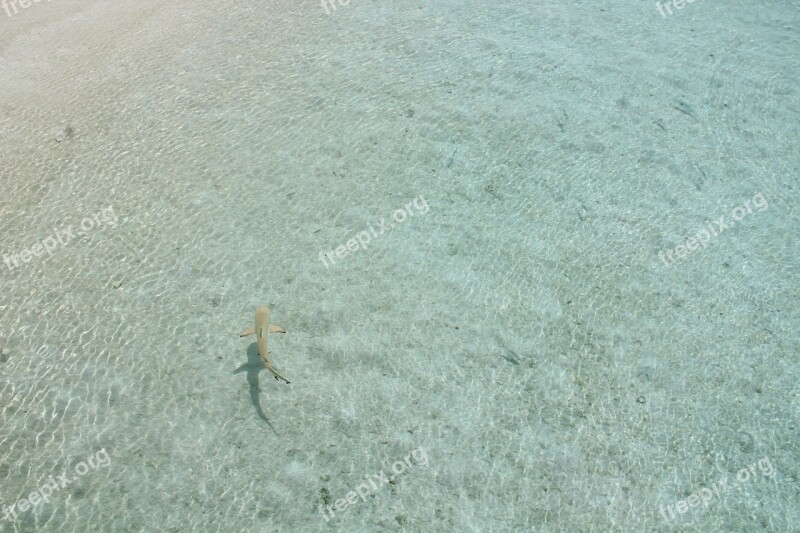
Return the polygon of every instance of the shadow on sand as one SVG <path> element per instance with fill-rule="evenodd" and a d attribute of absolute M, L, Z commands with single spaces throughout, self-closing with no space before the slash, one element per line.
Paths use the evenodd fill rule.
<path fill-rule="evenodd" d="M 235 370 L 234 374 L 240 373 L 246 371 L 247 373 L 246 377 L 250 387 L 250 394 L 251 400 L 260 418 L 266 422 L 276 435 L 279 435 L 265 414 L 260 404 L 260 400 L 259 395 L 260 391 L 259 384 L 259 373 L 266 370 L 259 354 L 257 343 L 252 343 L 249 347 L 247 353 L 247 362 Z M 274 377 L 268 371 L 267 376 Z"/>

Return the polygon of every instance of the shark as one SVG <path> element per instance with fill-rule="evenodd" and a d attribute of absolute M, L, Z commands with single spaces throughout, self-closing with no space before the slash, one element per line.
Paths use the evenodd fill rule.
<path fill-rule="evenodd" d="M 255 315 L 255 323 L 254 327 L 248 328 L 240 333 L 240 337 L 244 337 L 255 334 L 258 342 L 259 353 L 266 369 L 273 374 L 276 380 L 282 380 L 287 384 L 291 383 L 287 379 L 274 370 L 268 358 L 268 335 L 271 333 L 286 333 L 285 329 L 279 326 L 270 324 L 270 309 L 264 305 L 257 308 Z"/>

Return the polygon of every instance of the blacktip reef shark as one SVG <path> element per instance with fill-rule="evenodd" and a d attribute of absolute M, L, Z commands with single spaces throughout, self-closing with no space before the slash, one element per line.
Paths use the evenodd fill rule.
<path fill-rule="evenodd" d="M 261 306 L 257 308 L 255 315 L 255 326 L 240 333 L 240 337 L 245 337 L 256 333 L 260 356 L 267 370 L 274 375 L 276 380 L 282 380 L 288 384 L 290 383 L 288 380 L 274 370 L 268 359 L 268 343 L 267 341 L 269 333 L 286 333 L 285 329 L 279 326 L 269 324 L 270 314 L 269 308 L 265 306 Z"/>

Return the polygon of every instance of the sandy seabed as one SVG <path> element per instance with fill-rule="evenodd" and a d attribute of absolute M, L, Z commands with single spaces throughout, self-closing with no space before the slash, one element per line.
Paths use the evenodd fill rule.
<path fill-rule="evenodd" d="M 796 2 L 698 1 L 660 11 L 655 2 L 428 1 L 264 2 L 55 0 L 21 5 L 9 16 L 0 9 L 0 531 L 108 532 L 449 531 L 800 531 L 799 270 L 800 13 Z M 269 337 L 270 361 L 292 384 L 277 382 L 263 367 L 254 338 L 239 338 L 261 304 L 288 333 Z"/>

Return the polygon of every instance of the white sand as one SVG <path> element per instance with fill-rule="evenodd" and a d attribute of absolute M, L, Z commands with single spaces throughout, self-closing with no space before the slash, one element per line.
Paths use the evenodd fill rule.
<path fill-rule="evenodd" d="M 0 20 L 0 295 L 0 531 L 514 531 L 791 530 L 800 520 L 798 509 L 798 280 L 799 46 L 796 4 L 697 0 L 664 20 L 652 2 L 488 2 L 352 0 L 329 15 L 315 2 L 84 2 L 52 0 Z M 278 383 L 263 369 L 253 341 L 237 337 L 263 303 L 288 333 L 270 339 L 271 360 L 291 384 Z M 668 267 L 658 256 L 744 204 L 760 193 L 768 203 Z M 319 258 L 422 196 L 430 210 L 408 207 L 414 215 L 327 268 Z M 11 268 L 4 260 L 99 215 L 84 234 Z M 14 503 L 65 472 L 73 482 L 9 522 L 2 513 Z M 367 475 L 378 486 L 325 519 L 319 509 L 355 491 Z M 110 461 L 79 476 L 74 470 L 103 449 Z M 388 486 L 375 478 L 406 457 L 409 462 Z M 702 503 L 693 498 L 723 480 L 730 486 Z"/>

